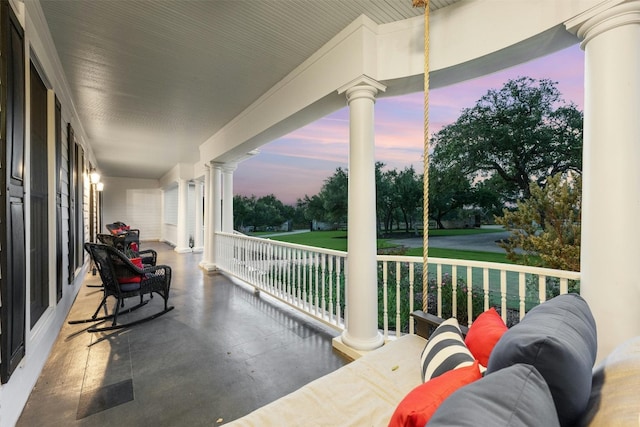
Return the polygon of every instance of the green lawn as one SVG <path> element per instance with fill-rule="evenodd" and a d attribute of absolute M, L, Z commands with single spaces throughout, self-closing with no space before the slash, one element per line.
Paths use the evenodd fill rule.
<path fill-rule="evenodd" d="M 506 263 L 513 264 L 513 262 L 507 259 L 506 255 L 501 253 L 450 249 L 442 248 L 434 248 L 430 247 L 428 257 L 439 258 L 458 259 L 479 261 L 486 262 Z M 423 256 L 422 248 L 410 248 L 405 255 L 414 256 Z"/>
<path fill-rule="evenodd" d="M 270 237 L 270 239 L 280 241 L 334 250 L 347 251 L 347 235 L 346 231 L 315 231 L 304 233 L 287 235 L 275 236 Z M 429 248 L 429 257 L 472 260 L 490 262 L 513 263 L 508 260 L 505 254 L 486 252 L 447 249 Z M 472 229 L 462 229 L 460 230 L 431 230 L 429 235 L 454 235 L 495 232 L 500 230 Z M 377 249 L 393 247 L 387 239 L 377 239 Z M 405 255 L 412 256 L 422 256 L 422 248 L 412 248 L 407 250 Z M 445 231 L 447 234 L 440 234 Z"/>
<path fill-rule="evenodd" d="M 279 236 L 275 236 L 269 237 L 269 239 L 279 241 L 316 247 L 335 250 L 346 251 L 347 249 L 347 235 L 346 231 L 313 231 L 299 234 L 287 234 Z"/>

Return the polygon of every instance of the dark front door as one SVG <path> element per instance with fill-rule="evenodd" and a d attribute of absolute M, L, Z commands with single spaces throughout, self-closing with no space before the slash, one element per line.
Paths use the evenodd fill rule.
<path fill-rule="evenodd" d="M 1 291 L 0 324 L 0 380 L 5 384 L 25 354 L 26 269 L 24 214 L 24 184 L 25 104 L 24 41 L 23 31 L 7 1 L 1 1 L 0 6 L 0 174 L 0 286 Z"/>
<path fill-rule="evenodd" d="M 31 184 L 30 193 L 31 230 L 30 247 L 30 298 L 31 328 L 49 306 L 49 293 L 48 254 L 49 245 L 48 234 L 48 176 L 47 135 L 47 89 L 35 67 L 31 63 L 30 78 L 30 110 L 31 114 L 30 129 L 30 146 L 31 150 L 30 171 Z"/>

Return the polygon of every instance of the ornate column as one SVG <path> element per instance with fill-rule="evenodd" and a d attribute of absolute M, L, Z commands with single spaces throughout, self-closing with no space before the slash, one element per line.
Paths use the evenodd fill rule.
<path fill-rule="evenodd" d="M 341 337 L 342 343 L 356 350 L 371 350 L 383 345 L 383 338 L 378 329 L 378 309 L 376 246 L 376 201 L 375 178 L 374 137 L 374 109 L 375 97 L 379 91 L 384 91 L 386 87 L 366 76 L 362 76 L 339 90 L 338 93 L 345 93 L 349 107 L 349 153 L 348 212 L 348 250 L 347 265 L 346 328 Z"/>
<path fill-rule="evenodd" d="M 237 169 L 237 164 L 233 163 L 225 164 L 222 169 L 223 178 L 222 223 L 222 231 L 226 233 L 232 233 L 234 229 L 233 204 L 233 172 Z"/>
<path fill-rule="evenodd" d="M 192 252 L 188 245 L 188 228 L 187 224 L 188 202 L 188 182 L 184 179 L 178 179 L 178 218 L 176 242 L 175 252 L 181 253 Z"/>
<path fill-rule="evenodd" d="M 203 252 L 203 183 L 200 179 L 195 181 L 195 217 L 194 246 L 192 250 L 196 253 Z"/>
<path fill-rule="evenodd" d="M 221 187 L 222 183 L 221 181 L 222 177 L 221 173 L 222 169 L 222 164 L 211 162 L 210 176 L 211 189 L 209 207 L 209 220 L 210 230 L 208 234 L 209 239 L 208 262 L 207 266 L 205 267 L 208 271 L 217 270 L 216 261 L 217 252 L 216 237 L 216 233 L 221 232 L 222 217 L 221 208 L 222 194 Z"/>
<path fill-rule="evenodd" d="M 204 243 L 204 247 L 202 253 L 202 261 L 200 261 L 200 267 L 206 270 L 209 270 L 209 266 L 213 266 L 213 258 L 211 255 L 211 230 L 213 230 L 211 223 L 211 211 L 212 207 L 211 190 L 211 166 L 205 163 L 204 168 Z"/>
<path fill-rule="evenodd" d="M 640 310 L 634 308 L 640 297 L 640 282 L 636 265 L 640 257 L 640 168 L 638 164 L 640 160 L 640 0 L 613 5 L 607 2 L 567 22 L 566 27 L 581 39 L 585 57 L 582 230 L 581 241 L 581 293 L 588 302 L 596 320 L 598 333 L 598 358 L 605 356 L 618 344 L 634 336 L 640 335 Z"/>

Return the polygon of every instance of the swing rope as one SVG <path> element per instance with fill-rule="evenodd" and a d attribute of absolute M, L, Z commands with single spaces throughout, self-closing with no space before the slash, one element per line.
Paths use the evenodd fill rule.
<path fill-rule="evenodd" d="M 424 137 L 423 160 L 424 173 L 423 178 L 423 260 L 422 283 L 423 290 L 422 297 L 423 311 L 427 313 L 428 307 L 428 268 L 428 246 L 429 202 L 429 0 L 413 0 L 413 7 L 424 7 Z"/>

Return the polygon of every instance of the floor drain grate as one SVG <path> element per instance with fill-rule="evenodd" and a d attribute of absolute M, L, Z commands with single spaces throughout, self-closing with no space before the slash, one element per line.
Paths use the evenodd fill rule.
<path fill-rule="evenodd" d="M 88 416 L 133 400 L 134 399 L 132 378 L 123 381 L 81 393 L 79 401 L 76 419 L 78 420 Z"/>

